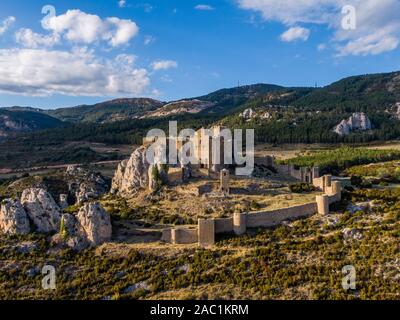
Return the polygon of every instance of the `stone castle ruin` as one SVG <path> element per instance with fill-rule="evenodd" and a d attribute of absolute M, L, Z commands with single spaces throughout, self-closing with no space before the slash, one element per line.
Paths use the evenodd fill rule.
<path fill-rule="evenodd" d="M 279 224 L 286 220 L 298 219 L 317 214 L 325 215 L 329 214 L 329 206 L 332 204 L 341 200 L 342 185 L 340 181 L 332 181 L 331 176 L 325 176 L 318 178 L 314 178 L 313 185 L 325 193 L 317 196 L 314 202 L 304 204 L 280 209 L 243 213 L 234 213 L 233 217 L 229 218 L 205 219 L 199 219 L 197 228 L 180 227 L 164 230 L 162 236 L 162 241 L 168 242 L 174 244 L 192 244 L 197 243 L 201 247 L 207 247 L 212 246 L 215 242 L 215 238 L 216 234 L 232 233 L 239 235 L 245 234 L 248 228 L 271 227 Z"/>
<path fill-rule="evenodd" d="M 154 160 L 155 164 L 150 164 L 147 158 L 147 152 L 156 139 L 151 137 L 144 139 L 143 145 L 134 151 L 129 160 L 122 161 L 119 165 L 113 178 L 111 192 L 116 193 L 124 197 L 130 197 L 135 195 L 139 190 L 144 189 L 155 190 L 155 181 L 154 172 L 157 171 L 164 183 L 168 183 L 169 179 L 168 172 L 168 168 L 179 168 L 181 171 L 181 182 L 187 182 L 190 178 L 204 175 L 208 176 L 220 174 L 221 170 L 228 169 L 232 164 L 225 164 L 225 152 L 232 153 L 229 155 L 233 161 L 233 145 L 225 142 L 228 137 L 224 137 L 224 131 L 225 127 L 217 126 L 207 130 L 203 128 L 197 130 L 192 138 L 166 138 L 166 148 L 154 147 Z M 177 154 L 177 162 L 172 164 L 169 158 L 170 145 L 173 145 L 176 149 Z M 178 156 L 184 153 L 186 158 L 192 160 L 188 163 L 183 163 L 178 160 L 183 158 Z M 184 144 L 191 141 L 191 148 L 187 149 Z M 160 164 L 160 158 L 167 162 L 164 166 Z M 224 171 L 228 180 L 229 180 L 229 171 Z M 229 190 L 220 190 L 225 193 L 229 193 Z M 154 170 L 154 166 L 157 166 L 157 170 Z"/>
<path fill-rule="evenodd" d="M 196 227 L 185 226 L 166 229 L 162 231 L 162 241 L 174 244 L 192 244 L 197 243 L 202 247 L 212 246 L 215 241 L 215 235 L 223 233 L 233 233 L 237 235 L 245 234 L 248 228 L 268 227 L 277 225 L 286 220 L 307 217 L 316 213 L 325 215 L 329 213 L 329 205 L 341 200 L 342 185 L 340 181 L 332 181 L 331 175 L 320 176 L 320 171 L 318 167 L 303 167 L 297 168 L 292 164 L 282 165 L 276 163 L 274 157 L 267 157 L 265 160 L 268 166 L 272 167 L 279 173 L 293 178 L 302 182 L 311 184 L 323 193 L 317 196 L 313 202 L 280 209 L 259 211 L 244 213 L 236 213 L 230 218 L 206 219 L 199 219 Z M 113 180 L 112 191 L 126 197 L 132 196 L 140 189 L 147 188 L 152 191 L 156 190 L 154 186 L 157 179 L 154 175 L 154 171 L 158 173 L 158 178 L 168 183 L 168 171 L 166 167 L 181 168 L 181 182 L 185 182 L 203 170 L 209 177 L 213 174 L 214 178 L 219 177 L 219 191 L 222 196 L 230 196 L 230 174 L 229 165 L 224 164 L 224 152 L 234 152 L 225 147 L 226 140 L 220 134 L 224 127 L 215 127 L 210 130 L 215 136 L 209 136 L 205 129 L 198 130 L 192 138 L 192 146 L 189 150 L 184 147 L 189 138 L 179 138 L 171 143 L 176 146 L 177 152 L 185 152 L 187 156 L 195 159 L 194 163 L 187 163 L 149 164 L 146 157 L 146 153 L 149 147 L 156 140 L 152 139 L 145 140 L 144 145 L 135 150 L 130 159 L 120 164 Z M 221 146 L 220 151 L 216 155 L 213 146 L 212 139 L 217 139 Z M 170 138 L 166 138 L 166 155 L 171 144 Z M 214 164 L 215 158 L 219 158 L 221 162 Z"/>

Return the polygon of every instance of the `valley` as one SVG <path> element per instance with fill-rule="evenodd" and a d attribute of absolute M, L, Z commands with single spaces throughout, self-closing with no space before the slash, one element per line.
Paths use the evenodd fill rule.
<path fill-rule="evenodd" d="M 201 97 L 164 103 L 153 99 L 118 99 L 96 105 L 53 110 L 22 108 L 0 109 L 7 117 L 16 116 L 18 127 L 4 120 L 8 127 L 0 142 L 0 230 L 0 299 L 7 299 L 270 299 L 398 299 L 399 289 L 396 281 L 400 268 L 398 257 L 400 161 L 400 125 L 396 104 L 399 100 L 398 73 L 347 78 L 324 88 L 288 88 L 262 84 L 221 90 Z M 167 129 L 169 121 L 178 121 L 179 129 L 208 127 L 255 130 L 255 168 L 250 176 L 235 176 L 233 167 L 222 170 L 176 166 L 149 167 L 144 160 L 144 135 L 151 128 Z M 45 261 L 55 266 L 58 273 L 56 292 L 40 291 L 40 268 Z M 357 269 L 357 289 L 347 291 L 341 289 L 342 267 L 351 264 Z M 205 237 L 203 229 L 210 225 L 217 229 Z M 27 121 L 33 114 L 38 123 Z M 245 227 L 236 224 L 247 220 Z M 223 171 L 229 177 L 223 182 Z"/>

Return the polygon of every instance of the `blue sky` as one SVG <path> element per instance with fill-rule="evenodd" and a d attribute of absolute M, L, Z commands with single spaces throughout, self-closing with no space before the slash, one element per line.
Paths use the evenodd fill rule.
<path fill-rule="evenodd" d="M 221 0 L 217 1 L 169 0 L 127 0 L 123 3 L 116 0 L 90 1 L 60 0 L 47 1 L 31 0 L 14 0 L 0 2 L 0 106 L 27 105 L 35 107 L 51 108 L 98 102 L 117 97 L 147 96 L 166 101 L 197 96 L 225 87 L 232 87 L 238 84 L 270 83 L 288 86 L 322 86 L 350 75 L 395 71 L 400 70 L 398 43 L 400 20 L 394 14 L 400 7 L 399 0 L 365 0 L 361 1 L 325 0 L 296 1 L 292 0 Z M 355 8 L 357 27 L 353 30 L 344 30 L 341 24 L 344 14 L 341 9 L 350 2 Z M 55 13 L 44 26 L 42 8 L 46 5 L 53 5 Z"/>

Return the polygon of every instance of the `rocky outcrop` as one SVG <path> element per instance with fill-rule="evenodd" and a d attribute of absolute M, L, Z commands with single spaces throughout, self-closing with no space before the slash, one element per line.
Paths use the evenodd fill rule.
<path fill-rule="evenodd" d="M 21 199 L 21 202 L 27 213 L 32 222 L 33 222 L 37 232 L 42 233 L 47 233 L 54 232 L 59 230 L 61 216 L 61 212 L 60 207 L 56 203 L 52 197 L 46 190 L 38 188 L 31 188 L 23 191 Z"/>
<path fill-rule="evenodd" d="M 27 214 L 20 201 L 16 200 L 7 199 L 2 202 L 0 210 L 0 232 L 6 234 L 13 235 L 28 234 L 30 231 L 30 223 Z"/>
<path fill-rule="evenodd" d="M 79 211 L 77 214 L 70 214 L 66 213 L 62 215 L 62 219 L 60 233 L 53 237 L 53 242 L 63 244 L 75 250 L 82 250 L 90 247 L 94 247 L 111 240 L 112 230 L 110 215 L 103 209 L 99 203 L 86 203 Z"/>
<path fill-rule="evenodd" d="M 80 167 L 74 166 L 68 166 L 66 173 L 66 178 L 68 182 L 69 186 L 69 192 L 76 200 L 76 204 L 81 204 L 87 201 L 97 199 L 108 191 L 108 186 L 101 174 L 96 173 L 92 172 Z"/>
<path fill-rule="evenodd" d="M 102 207 L 99 203 L 87 203 L 80 209 L 76 217 L 78 222 L 82 228 L 90 245 L 96 246 L 100 244 L 108 241 L 111 239 L 112 231 L 110 216 Z"/>
<path fill-rule="evenodd" d="M 53 237 L 53 243 L 56 243 L 66 245 L 71 248 L 78 251 L 91 247 L 95 247 L 105 242 L 110 241 L 112 232 L 111 221 L 110 216 L 99 203 L 86 203 L 79 211 L 77 214 L 64 213 L 62 216 L 61 221 L 60 233 Z"/>
<path fill-rule="evenodd" d="M 394 117 L 398 120 L 400 120 L 400 102 L 397 102 L 394 106 Z"/>
<path fill-rule="evenodd" d="M 333 130 L 337 134 L 342 136 L 347 135 L 355 131 L 365 131 L 370 130 L 372 129 L 372 125 L 370 120 L 366 114 L 364 113 L 354 113 L 351 117 L 346 120 L 342 120 Z"/>
<path fill-rule="evenodd" d="M 149 170 L 150 166 L 146 158 L 146 153 L 147 149 L 145 146 L 141 146 L 133 152 L 129 160 L 122 161 L 119 165 L 117 169 L 114 177 L 112 183 L 112 192 L 117 193 L 123 196 L 127 197 L 135 195 L 139 189 L 143 188 L 147 188 L 149 184 Z"/>

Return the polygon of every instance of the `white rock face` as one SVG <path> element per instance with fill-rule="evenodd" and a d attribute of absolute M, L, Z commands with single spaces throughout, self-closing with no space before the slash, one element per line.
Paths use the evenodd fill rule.
<path fill-rule="evenodd" d="M 18 234 L 28 234 L 30 231 L 30 223 L 27 214 L 19 200 L 14 200 L 8 199 L 3 201 L 1 205 L 0 212 L 0 232 L 11 235 Z"/>
<path fill-rule="evenodd" d="M 122 161 L 119 165 L 116 172 L 112 182 L 112 192 L 120 194 L 121 196 L 125 196 L 127 197 L 135 195 L 138 190 L 142 188 L 148 188 L 149 182 L 149 168 L 150 166 L 146 158 L 146 152 L 147 148 L 145 146 L 141 146 L 133 152 L 129 160 Z"/>
<path fill-rule="evenodd" d="M 37 188 L 31 188 L 23 191 L 21 199 L 21 202 L 25 209 L 29 217 L 33 222 L 36 228 L 36 231 L 40 233 L 47 233 L 54 232 L 59 230 L 61 216 L 61 212 L 60 208 L 49 193 L 43 189 Z"/>
<path fill-rule="evenodd" d="M 71 248 L 78 251 L 82 250 L 90 246 L 89 242 L 86 235 L 77 220 L 75 216 L 71 214 L 62 214 L 62 218 L 64 226 L 64 231 L 63 229 L 64 234 L 59 234 L 56 238 L 59 242 L 63 242 L 67 244 Z"/>
<path fill-rule="evenodd" d="M 76 217 L 81 229 L 90 245 L 95 246 L 99 245 L 110 240 L 112 233 L 112 229 L 110 215 L 103 209 L 99 203 L 86 203 L 79 211 Z"/>
<path fill-rule="evenodd" d="M 112 233 L 112 229 L 110 215 L 103 209 L 99 203 L 86 203 L 79 211 L 77 214 L 72 214 L 64 213 L 62 216 L 62 222 L 63 228 L 60 228 L 60 233 L 52 238 L 53 242 L 66 245 L 75 250 L 79 251 L 91 247 L 97 246 L 105 242 L 110 241 Z"/>
<path fill-rule="evenodd" d="M 355 131 L 365 131 L 370 130 L 372 129 L 372 125 L 370 120 L 366 114 L 364 113 L 354 113 L 351 117 L 346 120 L 344 120 L 334 128 L 334 132 L 342 136 L 347 135 Z"/>
<path fill-rule="evenodd" d="M 395 119 L 396 117 L 399 121 L 400 119 L 400 102 L 397 102 L 395 105 Z"/>

